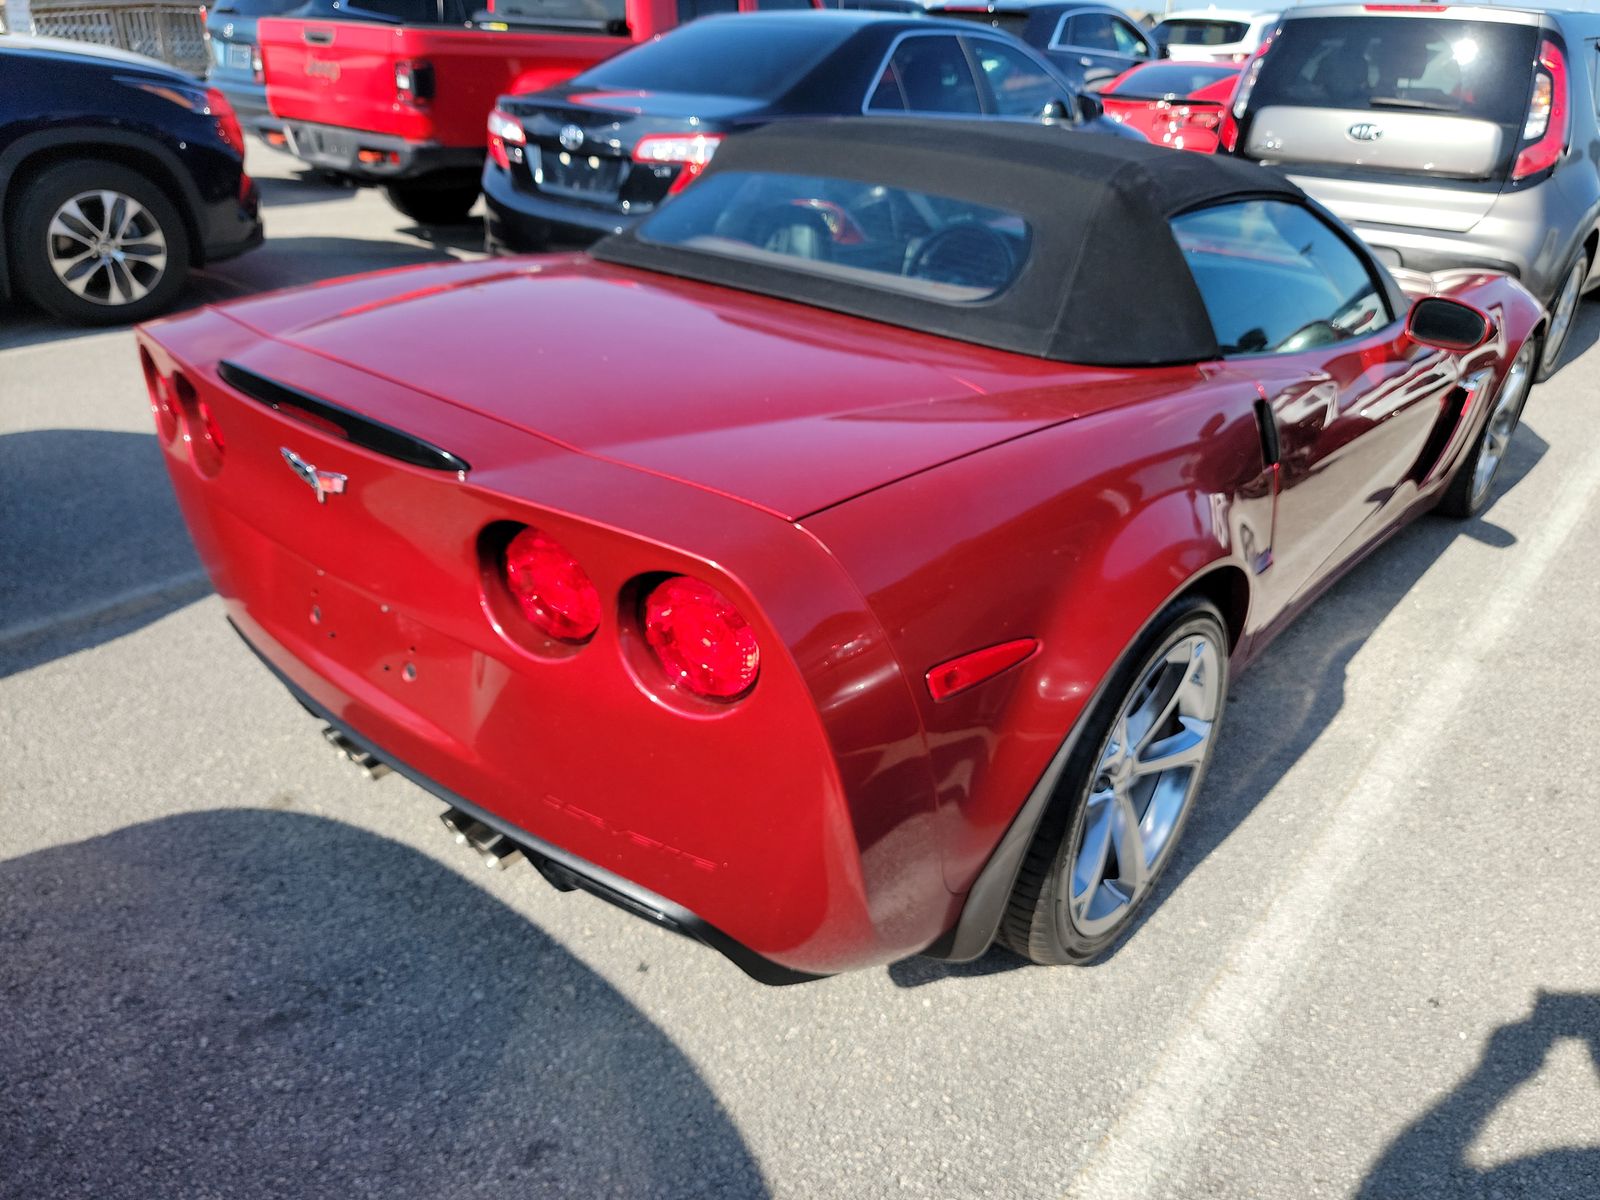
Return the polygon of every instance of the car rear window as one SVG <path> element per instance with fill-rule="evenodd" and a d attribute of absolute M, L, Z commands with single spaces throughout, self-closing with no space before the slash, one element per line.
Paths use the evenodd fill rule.
<path fill-rule="evenodd" d="M 1014 36 L 1021 38 L 1029 20 L 1029 14 L 1025 12 L 991 12 L 984 8 L 939 7 L 931 10 L 933 15 L 976 22 Z"/>
<path fill-rule="evenodd" d="M 1159 46 L 1173 45 L 1214 46 L 1240 42 L 1246 35 L 1250 26 L 1245 22 L 1199 19 L 1173 19 L 1160 22 L 1155 28 L 1154 34 Z"/>
<path fill-rule="evenodd" d="M 854 28 L 798 16 L 779 24 L 737 16 L 704 17 L 658 40 L 646 42 L 576 77 L 574 83 L 610 88 L 723 96 L 756 100 L 774 100 L 783 95 L 837 47 Z"/>
<path fill-rule="evenodd" d="M 626 0 L 494 0 L 478 18 L 484 22 L 497 22 L 515 26 L 588 27 L 614 29 L 626 27 Z"/>
<path fill-rule="evenodd" d="M 1160 63 L 1141 68 L 1115 88 L 1104 89 L 1110 94 L 1140 99 L 1160 99 L 1172 97 L 1188 96 L 1205 87 L 1238 74 L 1237 67 L 1187 63 Z"/>
<path fill-rule="evenodd" d="M 1286 21 L 1270 51 L 1263 59 L 1249 106 L 1258 110 L 1272 105 L 1366 110 L 1428 112 L 1474 117 L 1509 126 L 1521 124 L 1528 106 L 1537 33 L 1533 27 L 1485 21 L 1370 16 L 1311 18 Z"/>
<path fill-rule="evenodd" d="M 900 188 L 839 179 L 760 172 L 726 171 L 697 182 L 639 227 L 643 241 L 947 303 L 968 303 L 992 299 L 1011 285 L 1027 263 L 1032 239 L 1027 223 L 1018 215 L 980 204 Z"/>

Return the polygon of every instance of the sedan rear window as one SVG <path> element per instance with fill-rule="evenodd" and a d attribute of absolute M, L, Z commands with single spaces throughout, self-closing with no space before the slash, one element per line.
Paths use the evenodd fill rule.
<path fill-rule="evenodd" d="M 1535 28 L 1498 22 L 1373 16 L 1310 18 L 1286 21 L 1262 65 L 1249 105 L 1258 110 L 1272 105 L 1464 115 L 1507 126 L 1520 125 L 1527 107 L 1535 52 Z"/>
<path fill-rule="evenodd" d="M 1114 89 L 1105 89 L 1107 93 L 1138 99 L 1163 99 L 1189 96 L 1207 86 L 1238 75 L 1238 67 L 1195 63 L 1169 62 L 1142 67 Z"/>
<path fill-rule="evenodd" d="M 578 76 L 573 83 L 618 89 L 710 95 L 767 101 L 781 97 L 838 46 L 854 28 L 799 15 L 779 26 L 767 21 L 749 21 L 738 15 L 702 18 L 673 32 L 672 36 L 642 44 Z"/>
<path fill-rule="evenodd" d="M 726 171 L 698 182 L 640 226 L 639 237 L 644 241 L 948 303 L 968 303 L 996 297 L 1019 276 L 1028 258 L 1031 241 L 1028 225 L 1017 215 L 987 206 L 906 189 L 839 179 L 758 172 Z"/>

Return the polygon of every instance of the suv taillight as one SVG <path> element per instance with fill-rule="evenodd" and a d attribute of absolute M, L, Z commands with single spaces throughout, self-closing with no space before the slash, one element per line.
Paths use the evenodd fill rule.
<path fill-rule="evenodd" d="M 242 158 L 247 151 L 242 130 L 236 114 L 230 103 L 219 90 L 213 88 L 206 91 L 207 111 L 216 121 L 218 132 L 223 141 Z"/>
<path fill-rule="evenodd" d="M 1512 173 L 1513 180 L 1521 180 L 1553 168 L 1566 147 L 1569 121 L 1568 74 L 1563 54 L 1553 42 L 1545 40 L 1541 44 L 1532 93 L 1523 131 L 1523 139 L 1533 142 L 1519 152 Z"/>
<path fill-rule="evenodd" d="M 524 148 L 526 144 L 526 133 L 519 120 L 497 107 L 490 114 L 487 122 L 489 155 L 502 170 L 509 170 L 511 165 L 509 147 Z"/>
<path fill-rule="evenodd" d="M 676 194 L 698 177 L 712 158 L 724 135 L 719 134 L 654 134 L 643 137 L 635 146 L 632 156 L 636 163 L 652 165 L 678 165 L 682 168 L 668 189 L 668 195 Z"/>
<path fill-rule="evenodd" d="M 417 106 L 424 105 L 434 98 L 434 73 L 432 65 L 424 60 L 398 60 L 394 66 L 394 75 L 397 97 L 401 102 Z"/>

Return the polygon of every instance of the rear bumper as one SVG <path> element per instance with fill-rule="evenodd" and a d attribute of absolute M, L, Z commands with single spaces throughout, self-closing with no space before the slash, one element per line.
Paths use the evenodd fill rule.
<path fill-rule="evenodd" d="M 812 981 L 827 977 L 794 970 L 765 958 L 686 909 L 626 879 L 546 841 L 452 791 L 403 762 L 339 718 L 291 680 L 230 617 L 229 624 L 264 665 L 310 714 L 340 732 L 352 743 L 449 806 L 465 812 L 519 845 L 532 862 L 557 868 L 562 877 L 583 890 L 662 927 L 688 937 L 718 951 L 756 981 L 777 986 Z"/>
<path fill-rule="evenodd" d="M 485 152 L 482 147 L 457 147 L 428 142 L 416 142 L 389 135 L 297 121 L 282 122 L 289 150 L 307 164 L 373 183 L 400 181 L 441 173 L 457 173 L 468 176 L 481 170 Z"/>
<path fill-rule="evenodd" d="M 210 205 L 203 215 L 205 232 L 202 249 L 204 263 L 212 263 L 232 258 L 260 246 L 264 239 L 264 226 L 260 217 L 258 190 L 253 180 L 248 183 L 240 197 Z"/>
<path fill-rule="evenodd" d="M 489 161 L 483 168 L 481 185 L 486 207 L 486 244 L 491 253 L 536 253 L 551 243 L 586 244 L 629 227 L 637 219 L 609 210 L 535 196 L 516 189 L 508 174 Z"/>

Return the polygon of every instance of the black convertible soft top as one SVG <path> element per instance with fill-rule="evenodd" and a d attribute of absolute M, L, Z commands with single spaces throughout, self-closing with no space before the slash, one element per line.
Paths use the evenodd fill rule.
<path fill-rule="evenodd" d="M 1206 361 L 1220 356 L 1210 320 L 1168 222 L 1184 211 L 1228 201 L 1268 197 L 1309 204 L 1297 186 L 1255 164 L 1041 124 L 937 119 L 846 118 L 776 123 L 732 138 L 721 147 L 702 178 L 733 171 L 833 178 L 905 188 L 1003 210 L 1023 218 L 1031 228 L 1031 254 L 1014 283 L 991 299 L 961 303 L 943 302 L 789 268 L 773 261 L 750 261 L 649 240 L 649 222 L 597 243 L 589 253 L 606 261 L 782 298 L 995 348 L 1066 362 L 1105 365 L 1153 365 Z"/>

